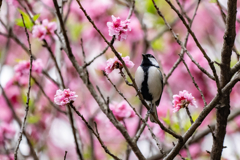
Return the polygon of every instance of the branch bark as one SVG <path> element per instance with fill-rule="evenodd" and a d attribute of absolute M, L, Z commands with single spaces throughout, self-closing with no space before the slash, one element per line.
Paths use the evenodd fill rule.
<path fill-rule="evenodd" d="M 235 26 L 236 20 L 237 0 L 229 0 L 228 3 L 228 12 L 226 22 L 226 28 L 224 36 L 224 42 L 221 54 L 222 65 L 220 66 L 221 70 L 220 77 L 220 82 L 221 88 L 227 84 L 231 79 L 230 68 L 231 57 L 235 39 L 236 35 Z M 227 122 L 227 119 L 230 113 L 230 90 L 224 94 L 222 94 L 222 96 L 220 100 L 220 107 L 217 109 L 216 118 L 217 123 L 215 127 L 216 129 L 214 134 L 215 138 L 213 140 L 213 144 L 211 152 L 211 159 L 214 160 L 220 160 L 222 152 L 224 139 L 225 138 Z"/>

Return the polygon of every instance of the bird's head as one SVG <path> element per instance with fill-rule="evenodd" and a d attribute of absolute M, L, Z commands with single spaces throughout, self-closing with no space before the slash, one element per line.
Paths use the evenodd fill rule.
<path fill-rule="evenodd" d="M 153 66 L 151 65 L 158 67 L 159 67 L 159 65 L 157 61 L 153 55 L 149 54 L 142 54 L 143 59 L 142 64 L 142 65 L 146 65 Z"/>

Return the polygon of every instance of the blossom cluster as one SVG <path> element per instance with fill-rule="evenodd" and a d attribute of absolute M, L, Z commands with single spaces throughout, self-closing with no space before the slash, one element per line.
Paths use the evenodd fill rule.
<path fill-rule="evenodd" d="M 125 41 L 128 35 L 128 32 L 132 31 L 131 30 L 130 25 L 129 27 L 130 20 L 128 19 L 124 21 L 123 21 L 118 17 L 116 17 L 112 15 L 112 22 L 107 22 L 107 25 L 109 30 L 109 34 L 110 36 L 114 36 L 115 35 L 117 40 L 121 41 L 121 40 L 125 39 Z"/>
<path fill-rule="evenodd" d="M 190 92 L 189 94 L 188 91 L 184 90 L 182 91 L 181 92 L 180 90 L 179 95 L 173 95 L 173 112 L 177 112 L 178 111 L 182 108 L 188 107 L 189 104 L 196 107 L 197 108 L 196 100 L 195 99 Z"/>
<path fill-rule="evenodd" d="M 15 73 L 16 71 L 16 76 L 18 77 L 29 74 L 30 65 L 30 61 L 21 61 L 14 67 Z M 34 72 L 38 74 L 41 74 L 43 68 L 43 64 L 41 60 L 39 59 L 38 59 L 32 62 L 32 72 Z"/>
<path fill-rule="evenodd" d="M 106 63 L 107 63 L 105 69 L 106 74 L 112 73 L 111 72 L 115 69 L 120 69 L 120 71 L 123 67 L 122 63 L 120 61 L 117 57 L 112 58 L 108 59 Z M 125 56 L 127 57 L 122 57 L 122 58 L 126 65 L 126 67 L 131 68 L 134 66 L 134 63 L 131 61 L 129 56 Z M 122 54 L 120 53 L 119 53 L 120 55 Z"/>
<path fill-rule="evenodd" d="M 71 89 L 64 89 L 63 91 L 59 89 L 59 90 L 56 91 L 56 95 L 54 97 L 54 102 L 58 105 L 65 105 L 71 102 L 71 101 L 75 101 L 75 99 L 79 96 L 75 94 L 75 92 L 69 90 Z"/>
<path fill-rule="evenodd" d="M 33 26 L 33 30 L 32 33 L 34 38 L 39 38 L 41 40 L 45 39 L 47 35 L 52 35 L 53 37 L 54 33 L 54 32 L 57 28 L 56 22 L 50 22 L 46 19 L 45 18 L 42 22 L 42 24 L 40 24 Z"/>

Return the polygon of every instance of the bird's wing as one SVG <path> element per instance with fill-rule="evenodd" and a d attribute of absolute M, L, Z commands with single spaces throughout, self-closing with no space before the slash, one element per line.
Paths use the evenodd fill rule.
<path fill-rule="evenodd" d="M 155 103 L 158 101 L 162 93 L 163 84 L 162 81 L 162 77 L 161 73 L 157 67 L 153 66 L 151 66 L 148 71 L 148 81 L 147 81 L 149 93 L 152 95 L 152 102 Z"/>
<path fill-rule="evenodd" d="M 135 81 L 137 85 L 138 89 L 141 89 L 142 83 L 144 80 L 144 72 L 141 66 L 139 66 L 136 71 L 135 76 Z"/>
<path fill-rule="evenodd" d="M 158 70 L 160 75 L 161 87 L 161 93 L 158 100 L 157 100 L 155 104 L 156 104 L 156 107 L 158 107 L 160 102 L 163 90 L 163 78 L 162 73 L 159 67 Z"/>

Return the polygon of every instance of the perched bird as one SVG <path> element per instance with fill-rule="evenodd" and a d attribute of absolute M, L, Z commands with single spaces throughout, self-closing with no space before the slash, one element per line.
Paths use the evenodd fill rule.
<path fill-rule="evenodd" d="M 151 108 L 149 111 L 149 112 L 153 112 L 158 118 L 156 106 L 157 107 L 159 105 L 163 89 L 163 77 L 158 63 L 153 55 L 149 54 L 142 54 L 143 59 L 141 64 L 137 69 L 137 70 L 135 74 L 135 80 L 138 87 L 138 88 L 143 96 L 143 98 L 147 101 Z M 151 114 L 150 117 L 151 122 L 155 122 L 156 123 L 153 116 Z"/>

